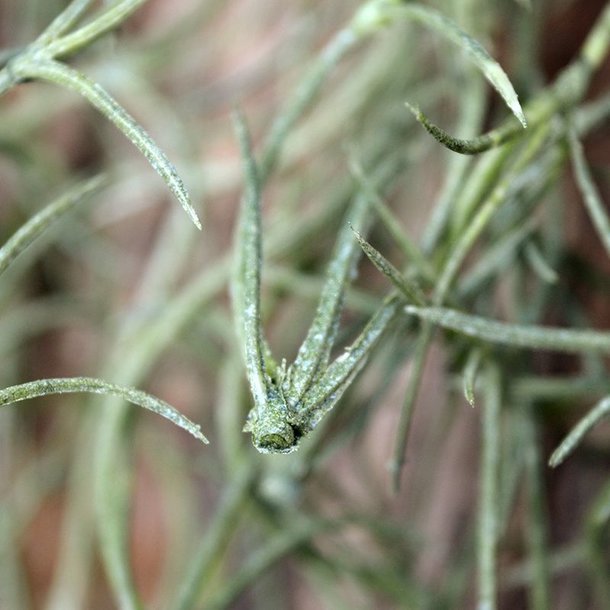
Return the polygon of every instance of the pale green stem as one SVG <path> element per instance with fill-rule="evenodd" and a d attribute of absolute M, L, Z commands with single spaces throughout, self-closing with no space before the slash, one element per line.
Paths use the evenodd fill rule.
<path fill-rule="evenodd" d="M 582 105 L 574 111 L 574 126 L 577 134 L 582 136 L 590 132 L 604 122 L 610 114 L 610 94 L 606 94 L 590 102 Z"/>
<path fill-rule="evenodd" d="M 513 382 L 511 388 L 517 397 L 532 400 L 561 402 L 585 398 L 589 396 L 602 395 L 610 393 L 610 381 L 605 377 L 599 378 L 586 375 L 579 376 L 565 377 L 566 378 L 521 376 Z"/>
<path fill-rule="evenodd" d="M 267 542 L 248 559 L 241 569 L 231 576 L 228 584 L 205 605 L 207 610 L 225 610 L 235 603 L 241 593 L 248 587 L 291 552 L 297 549 L 317 534 L 331 529 L 335 531 L 340 528 L 341 522 L 324 520 L 310 523 L 298 523 L 283 531 L 280 531 Z"/>
<path fill-rule="evenodd" d="M 586 549 L 580 540 L 578 543 L 552 549 L 549 559 L 549 571 L 551 576 L 558 577 L 579 568 L 586 559 Z M 527 559 L 506 571 L 504 579 L 501 586 L 503 590 L 510 590 L 516 588 L 523 588 L 529 585 L 531 581 L 531 576 L 534 568 L 531 559 Z"/>
<path fill-rule="evenodd" d="M 299 86 L 285 109 L 279 113 L 271 127 L 265 144 L 260 167 L 260 181 L 264 183 L 277 164 L 283 146 L 290 131 L 318 94 L 324 81 L 329 73 L 357 42 L 359 37 L 349 29 L 344 29 L 339 32 L 327 45 Z"/>
<path fill-rule="evenodd" d="M 107 415 L 95 438 L 95 464 L 94 495 L 99 542 L 106 575 L 115 600 L 120 610 L 144 610 L 132 574 L 129 553 L 129 517 L 130 509 L 129 492 L 133 483 L 133 464 L 129 447 L 124 405 L 120 402 L 106 402 L 105 407 Z"/>
<path fill-rule="evenodd" d="M 219 506 L 217 507 L 213 521 L 208 528 L 193 558 L 190 562 L 182 583 L 178 589 L 176 601 L 171 607 L 175 610 L 191 610 L 196 607 L 211 579 L 244 513 L 244 508 L 247 503 L 256 471 L 256 463 L 250 459 L 249 463 L 242 464 L 240 470 L 225 491 Z"/>
<path fill-rule="evenodd" d="M 460 183 L 456 188 L 454 199 L 452 203 L 448 220 L 449 224 L 446 230 L 443 246 L 447 247 L 446 243 L 456 241 L 464 232 L 469 225 L 476 210 L 489 196 L 500 180 L 507 161 L 511 156 L 517 146 L 516 142 L 505 145 L 498 149 L 494 149 L 471 166 L 468 174 L 462 177 Z M 523 137 L 528 137 L 532 131 L 530 127 Z M 437 248 L 442 247 L 439 241 Z"/>
<path fill-rule="evenodd" d="M 266 402 L 269 391 L 266 356 L 263 346 L 260 307 L 261 270 L 262 262 L 261 187 L 258 169 L 255 163 L 249 134 L 243 117 L 239 114 L 235 114 L 234 123 L 239 142 L 246 179 L 246 186 L 242 202 L 236 242 L 236 263 L 235 276 L 232 286 L 235 316 L 238 325 L 237 332 L 242 344 L 249 383 L 253 393 L 256 408 L 260 410 Z"/>
<path fill-rule="evenodd" d="M 433 333 L 433 327 L 428 324 L 423 326 L 418 338 L 409 378 L 409 382 L 400 413 L 397 429 L 393 454 L 389 467 L 393 488 L 395 492 L 399 489 L 402 470 L 406 459 L 406 449 L 414 408 L 422 378 L 425 363 Z"/>
<path fill-rule="evenodd" d="M 607 53 L 610 42 L 610 5 L 606 5 L 601 15 L 598 19 L 593 29 L 587 37 L 580 54 L 581 58 L 587 62 L 590 71 L 596 69 L 604 59 Z"/>
<path fill-rule="evenodd" d="M 95 526 L 95 512 L 92 504 L 93 492 L 92 464 L 89 459 L 77 459 L 83 456 L 90 456 L 91 440 L 100 423 L 90 418 L 80 430 L 75 440 L 76 448 L 74 452 L 75 459 L 69 474 L 67 497 L 62 523 L 60 528 L 61 540 L 52 583 L 50 587 L 44 610 L 62 610 L 85 607 L 90 574 L 94 558 Z"/>
<path fill-rule="evenodd" d="M 532 560 L 532 583 L 530 591 L 531 606 L 532 610 L 550 610 L 550 589 L 549 585 L 550 573 L 548 557 L 547 532 L 546 524 L 548 519 L 545 508 L 544 482 L 542 476 L 542 467 L 540 455 L 540 439 L 537 433 L 536 422 L 531 406 L 527 406 L 527 411 L 524 415 L 523 420 L 527 493 L 528 497 L 528 522 L 526 532 L 530 555 Z"/>
<path fill-rule="evenodd" d="M 589 520 L 592 526 L 602 528 L 606 526 L 610 520 L 610 481 L 604 486 L 593 504 L 592 510 L 590 511 Z"/>
<path fill-rule="evenodd" d="M 498 468 L 500 452 L 500 375 L 496 365 L 490 365 L 487 372 L 484 407 L 482 411 L 482 438 L 481 447 L 478 534 L 478 601 L 477 610 L 494 610 L 497 606 L 497 578 L 496 571 L 498 532 Z"/>
<path fill-rule="evenodd" d="M 603 608 L 610 597 L 610 571 L 607 558 L 608 542 L 608 518 L 610 514 L 610 483 L 606 483 L 597 494 L 587 515 L 586 524 L 587 557 L 583 564 L 590 576 L 599 606 Z"/>

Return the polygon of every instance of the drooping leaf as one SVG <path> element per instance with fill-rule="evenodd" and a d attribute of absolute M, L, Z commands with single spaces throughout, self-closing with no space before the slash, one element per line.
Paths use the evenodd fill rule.
<path fill-rule="evenodd" d="M 116 385 L 97 378 L 80 377 L 60 378 L 42 379 L 8 387 L 0 390 L 0 407 L 6 406 L 21 401 L 33 398 L 57 394 L 76 393 L 91 393 L 118 396 L 131 403 L 157 413 L 188 432 L 193 436 L 204 443 L 208 443 L 206 437 L 202 434 L 200 426 L 191 421 L 169 404 L 149 394 L 131 387 Z"/>
<path fill-rule="evenodd" d="M 524 128 L 528 125 L 516 92 L 507 75 L 497 61 L 493 59 L 480 43 L 461 29 L 458 25 L 434 9 L 413 3 L 401 5 L 395 9 L 410 18 L 435 31 L 440 35 L 460 47 L 504 100 L 506 104 Z"/>
<path fill-rule="evenodd" d="M 15 76 L 24 79 L 40 79 L 60 85 L 78 93 L 84 97 L 122 132 L 138 149 L 145 157 L 153 168 L 164 180 L 197 228 L 201 229 L 201 223 L 191 203 L 190 196 L 175 167 L 146 131 L 105 89 L 78 71 L 60 62 L 42 59 L 37 61 L 23 60 L 15 63 L 12 69 Z"/>

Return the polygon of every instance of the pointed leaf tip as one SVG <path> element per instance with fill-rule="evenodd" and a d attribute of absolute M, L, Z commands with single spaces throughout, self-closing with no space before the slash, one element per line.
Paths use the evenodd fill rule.
<path fill-rule="evenodd" d="M 508 77 L 498 62 L 490 56 L 483 46 L 479 42 L 464 31 L 454 22 L 436 10 L 414 3 L 412 4 L 402 4 L 401 9 L 405 17 L 413 19 L 434 30 L 441 36 L 459 46 L 482 73 L 485 78 L 496 90 L 503 99 L 508 107 L 525 129 L 528 125 L 516 92 Z"/>

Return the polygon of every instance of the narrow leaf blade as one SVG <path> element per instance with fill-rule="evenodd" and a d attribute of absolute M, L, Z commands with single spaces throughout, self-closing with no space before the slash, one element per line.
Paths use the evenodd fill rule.
<path fill-rule="evenodd" d="M 452 309 L 440 307 L 428 307 L 424 308 L 408 305 L 404 308 L 407 314 L 415 315 L 423 319 L 448 329 L 453 330 L 468 336 L 496 343 L 531 349 L 544 349 L 572 353 L 591 352 L 610 353 L 610 332 L 564 329 L 532 325 L 521 325 L 501 322 L 473 315 L 465 314 Z"/>
<path fill-rule="evenodd" d="M 188 432 L 197 439 L 207 444 L 208 441 L 201 431 L 200 426 L 191 421 L 166 402 L 149 394 L 131 387 L 117 385 L 100 379 L 87 377 L 75 377 L 73 378 L 56 378 L 37 380 L 5 388 L 0 391 L 0 407 L 33 398 L 57 394 L 74 393 L 92 393 L 118 396 L 133 404 L 147 409 L 160 415 Z"/>
<path fill-rule="evenodd" d="M 142 127 L 116 100 L 99 85 L 81 73 L 59 62 L 48 60 L 18 62 L 13 70 L 21 78 L 35 78 L 58 84 L 78 93 L 84 97 L 109 120 L 135 145 L 165 182 L 197 228 L 201 229 L 201 223 L 191 203 L 191 199 L 182 179 L 173 165 L 147 132 Z"/>
<path fill-rule="evenodd" d="M 401 291 L 410 302 L 421 306 L 425 304 L 425 299 L 421 291 L 415 284 L 411 282 L 387 259 L 357 232 L 354 229 L 354 234 L 359 244 L 368 258 L 380 272 L 388 278 L 397 289 Z"/>
<path fill-rule="evenodd" d="M 602 418 L 607 417 L 610 413 L 610 396 L 603 399 L 582 418 L 572 429 L 553 453 L 549 461 L 549 466 L 555 467 L 561 464 L 574 450 L 584 437 Z"/>
<path fill-rule="evenodd" d="M 357 338 L 341 355 L 336 358 L 323 374 L 309 389 L 304 397 L 303 408 L 299 415 L 304 417 L 307 425 L 317 422 L 340 398 L 365 363 L 368 356 L 398 312 L 402 301 L 396 293 L 388 297 L 373 316 Z"/>
<path fill-rule="evenodd" d="M 515 90 L 503 69 L 489 54 L 480 43 L 465 32 L 455 23 L 434 9 L 416 4 L 409 4 L 400 6 L 401 12 L 407 17 L 415 20 L 435 31 L 440 35 L 460 47 L 488 81 L 496 90 L 504 100 L 506 104 L 525 129 L 527 122 Z"/>
<path fill-rule="evenodd" d="M 0 248 L 0 275 L 6 271 L 17 257 L 27 248 L 54 223 L 93 193 L 103 184 L 103 177 L 98 176 L 77 186 L 56 200 L 49 204 L 31 218 L 15 232 L 13 236 Z"/>
<path fill-rule="evenodd" d="M 248 377 L 255 403 L 259 408 L 266 403 L 267 387 L 265 353 L 263 348 L 260 313 L 260 291 L 262 256 L 261 213 L 261 196 L 258 170 L 254 159 L 250 137 L 245 120 L 240 113 L 234 112 L 235 128 L 239 143 L 246 180 L 246 187 L 242 198 L 237 239 L 237 258 L 233 289 L 235 315 L 238 323 L 238 333 L 242 341 Z"/>
<path fill-rule="evenodd" d="M 332 258 L 327 270 L 325 282 L 313 322 L 290 370 L 290 390 L 286 393 L 298 401 L 302 397 L 321 368 L 327 364 L 329 356 L 336 334 L 346 288 L 357 259 L 358 248 L 350 227 L 350 223 L 357 229 L 363 229 L 369 207 L 367 198 L 362 195 L 357 195 L 337 239 Z"/>

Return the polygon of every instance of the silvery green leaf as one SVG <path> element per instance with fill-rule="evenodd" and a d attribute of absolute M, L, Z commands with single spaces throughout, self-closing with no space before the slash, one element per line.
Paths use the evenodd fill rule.
<path fill-rule="evenodd" d="M 242 198 L 237 243 L 237 259 L 233 290 L 234 305 L 238 324 L 238 334 L 242 340 L 247 375 L 255 406 L 249 414 L 245 430 L 251 432 L 255 446 L 262 452 L 290 452 L 296 448 L 295 434 L 290 421 L 290 414 L 279 383 L 275 383 L 268 375 L 267 354 L 262 335 L 260 312 L 260 292 L 262 253 L 261 220 L 261 192 L 258 170 L 254 159 L 250 138 L 245 121 L 239 113 L 235 113 L 234 119 L 246 176 L 246 188 Z"/>
<path fill-rule="evenodd" d="M 418 286 L 411 282 L 387 259 L 358 233 L 354 230 L 355 237 L 366 255 L 376 268 L 388 278 L 397 289 L 401 291 L 408 301 L 421 306 L 425 305 L 425 299 Z"/>
<path fill-rule="evenodd" d="M 321 369 L 325 368 L 336 334 L 343 304 L 345 289 L 350 280 L 350 276 L 354 271 L 358 252 L 357 243 L 350 229 L 350 224 L 362 230 L 369 207 L 367 197 L 358 195 L 341 229 L 327 270 L 325 282 L 314 318 L 307 335 L 299 349 L 296 359 L 289 372 L 288 390 L 295 403 L 299 401 Z"/>
<path fill-rule="evenodd" d="M 28 399 L 49 395 L 71 393 L 92 393 L 118 396 L 133 404 L 155 412 L 188 432 L 193 436 L 204 443 L 208 442 L 202 433 L 199 425 L 195 424 L 166 402 L 134 388 L 116 385 L 99 379 L 86 377 L 77 377 L 73 378 L 58 378 L 38 380 L 8 387 L 0 390 L 0 407 L 5 406 Z"/>
<path fill-rule="evenodd" d="M 35 61 L 27 59 L 20 61 L 15 61 L 12 70 L 15 76 L 24 79 L 32 78 L 44 80 L 63 86 L 80 94 L 116 126 L 138 149 L 145 157 L 156 172 L 161 176 L 191 219 L 197 228 L 201 229 L 201 223 L 191 203 L 190 196 L 175 167 L 151 137 L 123 107 L 103 88 L 78 71 L 54 60 L 42 59 Z"/>
<path fill-rule="evenodd" d="M 498 92 L 523 127 L 527 126 L 526 120 L 515 90 L 503 69 L 489 54 L 479 42 L 465 32 L 455 23 L 434 9 L 413 3 L 399 5 L 395 10 L 401 12 L 406 17 L 413 19 L 434 30 L 443 37 L 457 45 L 465 52 L 468 57 L 482 73 L 487 80 Z"/>
<path fill-rule="evenodd" d="M 496 321 L 473 315 L 465 314 L 452 309 L 440 307 L 428 307 L 424 308 L 407 305 L 404 310 L 410 314 L 471 337 L 485 340 L 490 342 L 532 349 L 544 349 L 571 353 L 588 352 L 610 353 L 610 332 L 584 330 L 564 329 L 531 325 L 520 325 Z"/>
<path fill-rule="evenodd" d="M 98 176 L 74 188 L 42 209 L 17 230 L 13 236 L 0 248 L 0 276 L 18 256 L 56 221 L 84 200 L 92 193 L 99 188 L 103 181 L 102 177 Z"/>

